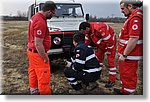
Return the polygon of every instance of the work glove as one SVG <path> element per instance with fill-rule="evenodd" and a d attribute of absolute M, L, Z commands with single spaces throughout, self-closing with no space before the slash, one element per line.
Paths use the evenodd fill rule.
<path fill-rule="evenodd" d="M 64 60 L 66 65 L 65 67 L 71 67 L 71 65 L 72 63 L 66 60 Z"/>

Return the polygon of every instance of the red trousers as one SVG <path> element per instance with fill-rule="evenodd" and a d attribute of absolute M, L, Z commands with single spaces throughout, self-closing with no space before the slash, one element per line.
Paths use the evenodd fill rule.
<path fill-rule="evenodd" d="M 32 89 L 34 95 L 35 90 L 37 92 L 36 90 L 38 89 L 39 93 L 43 95 L 47 95 L 51 94 L 50 83 L 50 63 L 48 62 L 49 63 L 44 63 L 44 59 L 37 53 L 31 52 L 32 51 L 27 51 L 27 53 L 29 60 L 29 69 L 28 67 L 29 80 L 30 92 Z M 32 95 L 32 92 L 31 93 Z"/>
<path fill-rule="evenodd" d="M 125 94 L 130 94 L 134 92 L 136 88 L 137 82 L 137 73 L 138 65 L 138 61 L 131 60 L 127 60 L 124 62 L 119 61 L 118 65 L 119 63 L 120 77 L 120 78 L 122 82 L 122 85 L 121 92 Z"/>
<path fill-rule="evenodd" d="M 110 81 L 114 82 L 116 79 L 116 62 L 115 58 L 116 52 L 116 48 L 115 46 L 112 50 L 110 55 L 107 55 L 107 59 L 109 70 L 109 81 Z M 104 59 L 105 51 L 99 48 L 98 47 L 96 54 L 97 57 L 100 63 L 102 64 Z"/>

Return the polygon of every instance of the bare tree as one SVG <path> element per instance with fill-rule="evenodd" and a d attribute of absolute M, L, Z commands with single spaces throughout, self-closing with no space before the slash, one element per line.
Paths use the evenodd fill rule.
<path fill-rule="evenodd" d="M 19 10 L 17 12 L 17 16 L 20 17 L 26 17 L 27 15 L 27 13 Z"/>

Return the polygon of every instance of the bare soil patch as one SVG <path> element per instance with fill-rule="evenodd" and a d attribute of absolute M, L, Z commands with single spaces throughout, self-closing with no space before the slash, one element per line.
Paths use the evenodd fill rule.
<path fill-rule="evenodd" d="M 4 55 L 3 56 L 3 67 L 2 65 L 3 71 L 2 79 L 3 83 L 3 93 L 1 94 L 29 94 L 28 74 L 27 70 L 28 68 L 28 61 L 26 53 L 27 45 L 27 38 L 28 22 L 26 21 L 4 21 L 3 24 L 3 39 L 4 45 L 2 46 Z M 64 64 L 62 63 L 62 59 L 57 60 L 59 61 L 54 61 L 52 62 L 51 75 L 51 87 L 53 91 L 54 94 L 59 95 L 68 95 L 68 90 L 71 88 L 63 73 L 64 68 Z M 106 83 L 108 79 L 108 72 L 106 58 L 105 61 L 106 66 L 102 71 L 101 79 L 98 80 L 99 87 L 95 89 L 92 91 L 86 93 L 86 94 L 91 95 L 113 95 L 113 88 L 105 88 L 104 86 Z M 143 93 L 143 63 L 141 62 L 140 61 L 138 73 L 139 76 L 137 90 L 135 93 L 137 95 L 142 95 Z M 123 24 L 121 23 L 107 23 L 109 24 L 113 27 L 118 37 L 120 31 Z M 120 82 L 119 71 L 117 71 L 117 79 L 116 83 L 115 88 L 120 88 L 121 84 Z M 117 68 L 118 70 L 118 65 Z"/>

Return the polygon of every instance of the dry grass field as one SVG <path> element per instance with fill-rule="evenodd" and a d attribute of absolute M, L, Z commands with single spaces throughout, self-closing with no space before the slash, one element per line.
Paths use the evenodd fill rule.
<path fill-rule="evenodd" d="M 3 54 L 4 52 L 3 59 L 3 67 L 2 65 L 3 70 L 3 74 L 1 80 L 2 78 L 3 84 L 3 93 L 1 94 L 21 94 L 19 95 L 25 94 L 29 94 L 28 74 L 27 70 L 28 68 L 28 61 L 26 53 L 27 45 L 27 38 L 28 22 L 26 21 L 3 21 L 2 23 L 3 29 L 3 33 L 2 31 L 3 37 L 3 43 L 4 41 L 3 50 Z M 54 94 L 61 95 L 66 95 L 68 94 L 68 90 L 71 88 L 68 84 L 68 83 L 63 73 L 64 67 L 61 65 L 57 65 L 56 65 L 52 67 L 51 82 L 51 87 L 53 91 Z M 104 85 L 106 84 L 108 77 L 108 72 L 107 68 L 104 68 L 103 67 L 102 74 L 102 78 L 96 82 L 100 83 L 99 84 L 99 88 L 97 88 L 94 90 L 90 92 L 87 92 L 87 94 L 91 94 L 108 95 L 113 95 L 113 88 L 105 88 Z M 142 61 L 139 65 L 139 69 L 138 72 L 139 78 L 138 83 L 137 90 L 135 93 L 135 95 L 142 95 L 143 93 L 143 68 Z M 118 36 L 123 24 L 121 23 L 107 23 L 113 27 L 117 35 Z M 115 88 L 119 88 L 121 86 L 120 82 L 119 71 L 117 73 L 117 79 L 115 87 L 114 85 Z M 107 64 L 105 60 L 106 66 L 107 67 Z M 55 64 L 56 61 L 52 63 Z M 57 61 L 57 64 L 60 62 L 58 61 Z"/>

